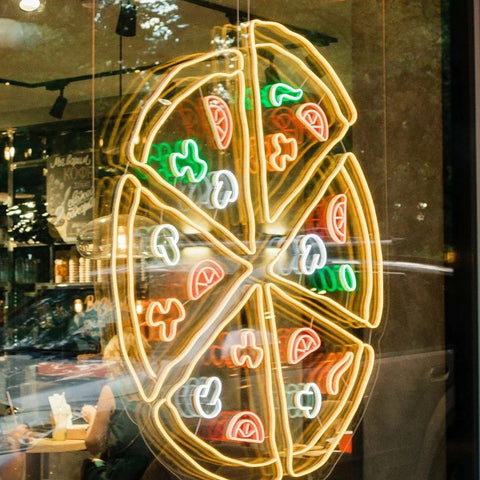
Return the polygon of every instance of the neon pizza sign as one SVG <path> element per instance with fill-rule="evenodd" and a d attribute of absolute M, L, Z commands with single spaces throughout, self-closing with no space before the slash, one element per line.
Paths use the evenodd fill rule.
<path fill-rule="evenodd" d="M 123 145 L 119 158 L 106 154 L 106 161 L 125 170 L 116 183 L 112 207 L 111 282 L 119 335 L 127 326 L 135 332 L 142 361 L 136 365 L 123 347 L 126 364 L 146 408 L 146 436 L 153 446 L 162 450 L 162 459 L 185 478 L 214 479 L 253 478 L 275 479 L 318 472 L 336 455 L 350 429 L 372 371 L 374 351 L 355 334 L 356 328 L 375 328 L 380 322 L 383 300 L 381 248 L 373 203 L 359 163 L 352 153 L 332 154 L 356 119 L 355 108 L 333 69 L 309 42 L 279 24 L 254 20 L 240 26 L 239 44 L 186 59 L 157 77 L 155 89 L 146 100 L 134 95 L 123 108 L 137 107 L 128 128 L 113 125 L 107 146 Z M 237 26 L 224 26 L 215 33 L 217 39 L 237 38 Z M 120 252 L 114 238 L 119 229 L 127 233 L 126 254 Z M 279 81 L 267 83 L 265 71 L 274 68 Z M 149 338 L 152 352 L 145 351 L 140 337 Z M 139 237 L 146 247 L 138 248 Z"/>

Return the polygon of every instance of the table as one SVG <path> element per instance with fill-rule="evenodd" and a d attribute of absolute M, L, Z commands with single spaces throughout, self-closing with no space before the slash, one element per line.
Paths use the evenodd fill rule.
<path fill-rule="evenodd" d="M 51 438 L 38 438 L 25 450 L 26 454 L 26 480 L 41 480 L 49 478 L 49 469 L 50 471 L 48 454 L 53 453 L 80 452 L 80 451 L 86 450 L 85 440 L 54 440 Z"/>
<path fill-rule="evenodd" d="M 85 440 L 71 440 L 73 439 L 65 440 L 54 440 L 51 438 L 40 438 L 35 440 L 32 444 L 26 451 L 27 454 L 46 453 L 68 452 L 84 450 L 86 449 Z"/>

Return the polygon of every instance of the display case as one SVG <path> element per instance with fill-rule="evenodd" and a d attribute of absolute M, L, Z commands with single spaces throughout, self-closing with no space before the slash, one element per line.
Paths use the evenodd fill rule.
<path fill-rule="evenodd" d="M 0 226 L 0 283 L 1 321 L 5 326 L 2 344 L 4 350 L 14 350 L 22 346 L 35 349 L 43 347 L 37 341 L 39 337 L 38 333 L 41 329 L 47 337 L 60 327 L 50 321 L 56 316 L 42 310 L 46 304 L 53 304 L 47 309 L 64 312 L 58 318 L 68 317 L 69 322 L 85 309 L 87 300 L 92 303 L 95 268 L 79 255 L 75 244 L 76 234 L 88 221 L 92 215 L 91 207 L 93 194 L 92 179 L 93 169 L 90 152 L 66 153 L 66 142 L 54 139 L 53 144 L 58 154 L 46 149 L 46 139 L 43 143 L 44 149 L 34 149 L 40 158 L 29 158 L 34 150 L 24 145 L 25 141 L 20 134 L 16 150 L 25 151 L 21 161 L 13 161 L 12 157 L 8 163 L 7 181 L 2 199 L 3 216 Z M 25 312 L 33 308 L 37 310 L 36 320 L 30 315 L 25 318 Z M 58 136 L 63 140 L 66 134 Z"/>

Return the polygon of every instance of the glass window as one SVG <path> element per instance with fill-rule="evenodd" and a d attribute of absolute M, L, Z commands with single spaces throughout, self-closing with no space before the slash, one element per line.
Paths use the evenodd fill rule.
<path fill-rule="evenodd" d="M 72 475 L 141 478 L 224 479 L 245 478 L 420 479 L 475 478 L 478 466 L 477 415 L 477 300 L 474 69 L 474 1 L 419 1 L 287 0 L 249 2 L 188 0 L 10 0 L 0 7 L 0 50 L 4 53 L 0 77 L 0 362 L 0 476 L 63 479 Z M 90 461 L 99 452 L 103 462 Z"/>

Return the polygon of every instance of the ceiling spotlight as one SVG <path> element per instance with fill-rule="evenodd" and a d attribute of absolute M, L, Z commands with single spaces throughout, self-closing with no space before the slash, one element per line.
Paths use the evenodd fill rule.
<path fill-rule="evenodd" d="M 27 12 L 32 12 L 36 10 L 40 7 L 41 3 L 40 0 L 20 0 L 19 4 L 19 8 Z"/>
<path fill-rule="evenodd" d="M 67 104 L 67 100 L 63 95 L 63 88 L 61 88 L 60 91 L 59 95 L 56 99 L 51 109 L 50 110 L 49 114 L 54 117 L 60 119 L 62 118 L 65 108 Z"/>
<path fill-rule="evenodd" d="M 120 12 L 116 28 L 116 33 L 121 36 L 132 37 L 136 35 L 136 6 L 131 3 L 129 0 L 125 3 L 121 3 L 120 8 Z"/>

